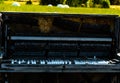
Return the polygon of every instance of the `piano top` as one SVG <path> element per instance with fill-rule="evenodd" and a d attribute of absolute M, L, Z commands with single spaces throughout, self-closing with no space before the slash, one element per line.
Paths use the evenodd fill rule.
<path fill-rule="evenodd" d="M 40 12 L 24 12 L 10 11 L 6 11 L 2 12 L 4 11 L 0 12 L 3 14 L 10 15 L 27 15 L 25 14 L 32 16 L 40 16 L 38 15 L 43 16 L 55 16 L 55 17 L 57 16 L 61 16 L 65 17 L 63 16 L 67 17 L 65 16 L 70 17 L 97 17 L 100 18 L 98 17 L 102 18 L 100 17 L 107 18 L 111 18 L 118 17 L 118 15 L 106 14 L 77 14 L 73 13 L 75 14 L 69 13 L 61 13 L 51 12 L 53 13 L 49 12 L 44 12 L 46 13 Z"/>

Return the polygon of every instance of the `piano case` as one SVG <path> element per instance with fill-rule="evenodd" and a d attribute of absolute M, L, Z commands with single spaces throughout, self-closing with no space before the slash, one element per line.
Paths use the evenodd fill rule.
<path fill-rule="evenodd" d="M 71 14 L 49 13 L 42 13 L 22 12 L 1 12 L 2 15 L 0 36 L 1 40 L 1 71 L 4 72 L 120 72 L 119 58 L 117 55 L 119 47 L 119 41 L 118 43 L 119 35 L 119 20 L 117 15 L 98 15 L 92 14 L 94 15 L 86 14 Z"/>

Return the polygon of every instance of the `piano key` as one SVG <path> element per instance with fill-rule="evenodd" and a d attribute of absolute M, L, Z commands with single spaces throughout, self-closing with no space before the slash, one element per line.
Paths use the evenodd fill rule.
<path fill-rule="evenodd" d="M 40 64 L 45 64 L 45 61 L 44 60 L 40 60 Z"/>
<path fill-rule="evenodd" d="M 21 64 L 21 60 L 18 60 L 18 64 Z"/>
<path fill-rule="evenodd" d="M 31 64 L 36 64 L 36 60 L 31 60 Z"/>
<path fill-rule="evenodd" d="M 28 66 L 30 63 L 29 59 L 27 62 Z"/>

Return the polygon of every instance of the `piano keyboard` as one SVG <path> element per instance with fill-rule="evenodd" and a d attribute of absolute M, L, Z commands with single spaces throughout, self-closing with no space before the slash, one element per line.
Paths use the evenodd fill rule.
<path fill-rule="evenodd" d="M 24 64 L 31 65 L 37 65 L 35 64 L 39 65 L 37 64 L 42 65 L 65 65 L 63 64 L 68 65 L 74 64 L 77 65 L 83 65 L 87 64 L 96 65 L 100 65 L 109 64 L 109 61 L 103 60 L 78 60 L 80 59 L 68 60 L 57 59 L 53 59 L 43 60 L 45 59 L 41 60 L 37 60 L 33 59 L 29 60 L 19 59 L 12 59 L 11 62 L 11 64 L 14 64 L 12 65 L 16 64 L 20 65 Z"/>

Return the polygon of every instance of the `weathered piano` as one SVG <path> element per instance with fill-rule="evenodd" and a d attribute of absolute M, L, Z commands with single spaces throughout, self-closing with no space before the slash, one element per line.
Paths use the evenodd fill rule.
<path fill-rule="evenodd" d="M 1 63 L 0 64 L 1 66 L 0 71 L 4 73 L 15 72 L 69 72 L 92 72 L 105 73 L 103 72 L 111 73 L 120 72 L 120 59 L 118 55 L 120 47 L 119 44 L 119 16 L 115 15 L 103 15 L 75 14 L 71 14 L 49 13 L 37 13 L 27 12 L 25 13 L 21 12 L 1 12 L 2 16 L 1 15 L 0 40 L 1 38 L 0 45 L 0 52 L 1 60 L 0 58 Z"/>

